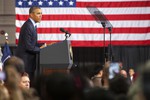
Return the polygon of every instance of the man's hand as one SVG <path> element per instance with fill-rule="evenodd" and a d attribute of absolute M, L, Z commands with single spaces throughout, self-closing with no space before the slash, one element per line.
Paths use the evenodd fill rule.
<path fill-rule="evenodd" d="M 47 44 L 46 43 L 44 44 L 39 48 L 42 49 L 44 48 L 47 47 Z"/>
<path fill-rule="evenodd" d="M 57 42 L 53 42 L 48 44 L 46 43 L 39 48 L 42 49 L 55 43 Z"/>

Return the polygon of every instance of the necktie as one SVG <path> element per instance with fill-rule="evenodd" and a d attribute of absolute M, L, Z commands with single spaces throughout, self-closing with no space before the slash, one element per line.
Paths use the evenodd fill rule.
<path fill-rule="evenodd" d="M 37 25 L 35 25 L 35 29 L 37 33 Z"/>

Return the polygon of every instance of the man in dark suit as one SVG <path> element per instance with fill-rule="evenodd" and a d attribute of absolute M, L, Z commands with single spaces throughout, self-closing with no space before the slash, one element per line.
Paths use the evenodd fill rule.
<path fill-rule="evenodd" d="M 40 7 L 34 6 L 29 9 L 29 19 L 25 22 L 21 28 L 19 39 L 18 46 L 16 52 L 16 56 L 20 57 L 24 62 L 25 64 L 25 71 L 29 74 L 30 80 L 33 80 L 34 76 L 34 74 L 36 67 L 36 54 L 38 54 L 42 48 L 46 47 L 46 44 L 42 43 L 44 44 L 38 44 L 37 42 L 37 38 L 36 23 L 40 22 L 42 17 L 42 11 Z"/>

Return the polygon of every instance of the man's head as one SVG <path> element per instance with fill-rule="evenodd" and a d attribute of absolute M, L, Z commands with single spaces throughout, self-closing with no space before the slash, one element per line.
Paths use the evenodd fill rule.
<path fill-rule="evenodd" d="M 132 69 L 129 69 L 129 75 L 132 76 L 133 76 L 135 72 L 134 73 L 134 69 L 130 68 Z"/>
<path fill-rule="evenodd" d="M 35 22 L 36 23 L 41 21 L 42 16 L 42 12 L 41 8 L 37 6 L 34 6 L 29 9 L 29 14 L 30 18 L 32 18 Z"/>
<path fill-rule="evenodd" d="M 23 88 L 25 88 L 29 89 L 30 87 L 30 81 L 29 76 L 25 71 L 21 76 L 20 86 Z"/>
<path fill-rule="evenodd" d="M 127 78 L 127 72 L 125 70 L 122 70 L 121 69 L 120 74 L 126 78 Z"/>

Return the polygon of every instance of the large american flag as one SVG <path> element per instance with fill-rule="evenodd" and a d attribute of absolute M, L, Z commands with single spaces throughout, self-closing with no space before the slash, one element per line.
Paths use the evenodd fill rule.
<path fill-rule="evenodd" d="M 44 42 L 48 43 L 61 41 L 65 39 L 65 33 L 61 32 L 59 28 L 63 28 L 67 31 L 71 33 L 71 36 L 67 40 L 71 40 L 72 46 L 81 47 L 95 47 L 106 46 L 110 43 L 110 39 L 112 45 L 150 45 L 150 0 L 16 0 L 16 9 L 15 7 L 16 15 L 16 42 L 18 42 L 19 35 L 20 29 L 23 24 L 28 18 L 29 12 L 29 8 L 34 5 L 39 6 L 41 7 L 43 15 L 42 17 L 42 21 L 38 24 L 38 41 L 40 42 Z M 103 28 L 101 23 L 98 22 L 99 19 L 95 19 L 95 15 L 90 12 L 89 8 L 93 8 L 103 13 L 103 15 L 112 26 L 113 27 L 111 32 L 111 36 L 107 28 Z"/>

